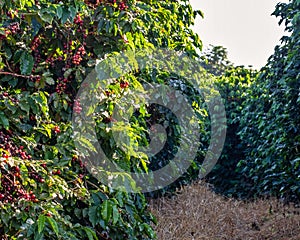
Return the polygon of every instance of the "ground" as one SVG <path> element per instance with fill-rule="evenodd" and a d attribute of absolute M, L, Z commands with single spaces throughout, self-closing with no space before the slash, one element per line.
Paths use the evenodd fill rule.
<path fill-rule="evenodd" d="M 207 184 L 200 182 L 184 188 L 180 191 L 170 198 L 166 198 L 151 200 L 149 207 L 152 213 L 157 217 L 158 223 L 155 229 L 160 240 L 222 240 L 258 240 L 262 239 L 279 240 L 300 240 L 300 208 L 291 204 L 287 205 L 276 199 L 261 199 L 251 202 L 240 201 L 220 196 L 212 192 Z"/>

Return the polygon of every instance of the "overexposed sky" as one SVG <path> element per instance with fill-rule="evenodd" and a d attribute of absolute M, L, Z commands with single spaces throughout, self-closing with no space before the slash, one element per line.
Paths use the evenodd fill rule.
<path fill-rule="evenodd" d="M 204 44 L 204 50 L 209 44 L 216 45 L 220 45 L 226 47 L 228 51 L 229 58 L 235 65 L 252 65 L 258 69 L 266 64 L 268 58 L 273 52 L 275 46 L 280 43 L 280 38 L 284 35 L 283 26 L 278 27 L 278 19 L 271 15 L 278 1 L 276 0 L 190 0 L 194 9 L 200 9 L 204 14 L 204 19 L 198 16 L 196 20 L 196 24 L 193 28 L 199 35 Z M 281 0 L 281 2 L 288 2 L 288 0 Z"/>

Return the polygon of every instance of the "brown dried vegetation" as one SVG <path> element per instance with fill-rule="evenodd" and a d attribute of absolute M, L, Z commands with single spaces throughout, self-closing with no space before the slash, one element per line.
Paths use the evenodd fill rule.
<path fill-rule="evenodd" d="M 158 223 L 155 229 L 159 240 L 200 240 L 204 239 L 211 240 L 259 240 L 263 239 L 286 240 L 300 240 L 300 209 L 291 204 L 286 206 L 278 200 L 274 199 L 257 200 L 253 202 L 246 202 L 225 198 L 212 192 L 206 184 L 202 183 L 198 183 L 184 188 L 171 198 L 163 198 L 150 201 L 149 207 L 152 213 L 156 216 Z"/>

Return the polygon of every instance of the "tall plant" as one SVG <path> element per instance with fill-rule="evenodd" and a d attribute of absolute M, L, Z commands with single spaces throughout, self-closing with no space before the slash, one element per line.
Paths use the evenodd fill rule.
<path fill-rule="evenodd" d="M 89 1 L 72 0 L 66 1 L 25 0 L 19 1 L 6 1 L 0 1 L 0 110 L 0 147 L 1 165 L 0 208 L 0 235 L 10 239 L 152 239 L 155 235 L 149 224 L 153 219 L 146 210 L 145 197 L 141 194 L 132 194 L 114 190 L 98 182 L 85 168 L 81 153 L 74 146 L 71 122 L 73 112 L 79 113 L 83 110 L 79 101 L 73 101 L 82 82 L 96 66 L 96 60 L 106 59 L 114 52 L 161 47 L 182 51 L 192 56 L 196 56 L 196 48 L 201 48 L 201 43 L 197 35 L 190 28 L 198 12 L 193 11 L 188 1 L 170 1 L 146 0 L 142 1 L 124 0 Z M 125 78 L 117 79 L 106 93 L 106 103 L 107 111 L 97 120 L 104 126 L 112 121 L 108 111 L 114 100 L 125 91 L 139 87 L 135 73 L 130 73 Z M 131 161 L 122 161 L 126 156 L 126 152 L 121 152 L 117 160 L 128 165 L 123 167 L 137 166 Z M 110 134 L 100 135 L 109 144 Z M 139 162 L 144 159 L 135 159 Z"/>
<path fill-rule="evenodd" d="M 279 24 L 285 24 L 285 29 L 288 35 L 281 38 L 281 44 L 276 47 L 274 53 L 269 59 L 267 64 L 263 69 L 258 79 L 253 84 L 250 92 L 248 96 L 241 120 L 242 129 L 240 135 L 246 147 L 246 157 L 245 161 L 240 162 L 240 172 L 245 175 L 251 184 L 253 192 L 257 194 L 267 193 L 286 197 L 292 199 L 299 199 L 300 195 L 300 188 L 299 184 L 300 176 L 300 119 L 298 114 L 300 107 L 300 77 L 299 73 L 300 63 L 299 47 L 300 39 L 300 14 L 299 12 L 300 4 L 299 0 L 292 0 L 287 3 L 280 3 L 277 5 L 273 15 L 280 18 Z"/>

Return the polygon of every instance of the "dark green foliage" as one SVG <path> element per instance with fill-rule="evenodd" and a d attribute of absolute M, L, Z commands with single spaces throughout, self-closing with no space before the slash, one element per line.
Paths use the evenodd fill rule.
<path fill-rule="evenodd" d="M 208 181 L 213 184 L 216 191 L 226 195 L 240 197 L 245 194 L 240 186 L 243 176 L 237 169 L 237 165 L 241 159 L 244 159 L 244 151 L 245 149 L 238 134 L 241 129 L 240 122 L 242 114 L 241 114 L 245 101 L 248 97 L 247 91 L 257 76 L 257 71 L 240 66 L 238 67 L 228 67 L 224 71 L 222 75 L 217 78 L 216 85 L 225 103 L 227 122 L 227 128 L 226 141 L 220 158 L 213 171 L 208 176 Z"/>
<path fill-rule="evenodd" d="M 189 28 L 198 12 L 194 12 L 187 1 L 110 1 L 44 1 L 0 1 L 0 160 L 1 179 L 0 190 L 0 235 L 9 239 L 151 239 L 156 237 L 150 225 L 154 220 L 147 210 L 144 194 L 131 194 L 109 188 L 94 178 L 86 169 L 83 160 L 84 154 L 76 149 L 71 121 L 73 110 L 80 113 L 83 109 L 79 102 L 73 101 L 82 82 L 96 66 L 96 60 L 106 58 L 114 53 L 126 50 L 149 49 L 156 47 L 165 47 L 186 52 L 190 56 L 196 56 L 196 48 L 201 48 L 199 37 Z M 112 155 L 116 149 L 109 133 L 101 130 L 108 128 L 114 103 L 129 89 L 135 89 L 140 86 L 137 73 L 130 73 L 122 79 L 117 79 L 107 90 L 106 98 L 103 104 L 103 114 L 98 117 L 97 134 L 101 136 L 102 143 L 107 145 L 106 150 Z M 142 157 L 130 158 L 130 154 L 123 150 L 114 155 L 116 163 L 123 163 L 122 167 L 142 171 Z M 143 131 L 137 126 L 132 136 L 137 137 Z M 89 143 L 83 139 L 83 143 Z"/>
<path fill-rule="evenodd" d="M 227 60 L 226 52 L 219 48 L 213 47 L 207 58 L 212 66 L 206 65 L 207 70 L 220 76 L 217 81 L 219 90 L 225 101 L 228 125 L 226 143 L 221 157 L 213 172 L 209 176 L 209 181 L 213 183 L 216 190 L 225 194 L 242 198 L 265 195 L 274 195 L 283 197 L 287 200 L 298 201 L 300 197 L 300 119 L 299 115 L 300 103 L 300 77 L 299 73 L 300 65 L 299 50 L 300 38 L 299 11 L 300 1 L 291 1 L 287 4 L 281 3 L 277 5 L 273 15 L 280 17 L 280 23 L 285 23 L 286 29 L 292 35 L 282 37 L 281 45 L 277 46 L 273 55 L 269 58 L 268 63 L 259 73 L 242 67 L 230 67 L 223 63 Z"/>
<path fill-rule="evenodd" d="M 244 143 L 246 156 L 245 160 L 240 162 L 239 167 L 239 172 L 245 176 L 252 187 L 246 189 L 249 190 L 255 195 L 266 194 L 281 196 L 291 200 L 299 200 L 300 196 L 300 119 L 299 111 L 300 109 L 300 77 L 299 73 L 300 65 L 300 56 L 299 52 L 300 46 L 300 1 L 294 0 L 286 4 L 282 3 L 278 4 L 274 13 L 275 16 L 280 17 L 280 22 L 284 22 L 286 29 L 292 35 L 283 37 L 281 45 L 277 46 L 273 55 L 269 58 L 268 63 L 263 69 L 259 77 L 252 85 L 242 113 L 240 135 Z"/>
<path fill-rule="evenodd" d="M 217 76 L 223 75 L 225 71 L 231 67 L 233 67 L 233 65 L 228 59 L 228 53 L 226 48 L 222 46 L 216 46 L 210 45 L 210 47 L 203 53 L 202 57 L 201 64 L 208 72 Z"/>

